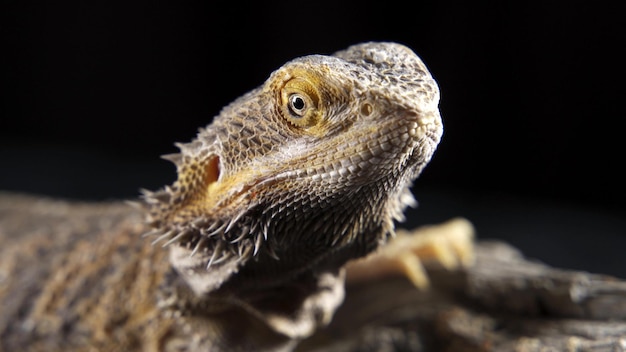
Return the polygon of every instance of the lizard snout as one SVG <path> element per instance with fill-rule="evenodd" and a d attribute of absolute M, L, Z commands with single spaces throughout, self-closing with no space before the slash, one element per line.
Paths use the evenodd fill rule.
<path fill-rule="evenodd" d="M 440 115 L 438 112 L 423 112 L 418 114 L 416 120 L 420 127 L 421 126 L 433 125 L 437 125 L 441 124 L 441 120 Z"/>

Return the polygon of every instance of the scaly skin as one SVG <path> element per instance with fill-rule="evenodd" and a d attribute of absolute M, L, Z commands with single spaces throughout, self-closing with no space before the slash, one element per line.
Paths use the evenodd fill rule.
<path fill-rule="evenodd" d="M 156 192 L 145 192 L 140 206 L 149 216 L 145 223 L 140 222 L 138 210 L 120 212 L 120 205 L 81 205 L 65 223 L 63 214 L 53 217 L 58 226 L 24 236 L 18 234 L 25 224 L 15 225 L 9 218 L 49 216 L 24 208 L 16 215 L 14 206 L 5 203 L 0 230 L 2 249 L 0 298 L 5 315 L 0 320 L 1 345 L 9 351 L 16 346 L 53 350 L 82 350 L 90 346 L 97 350 L 250 350 L 287 350 L 328 322 L 343 298 L 343 265 L 349 260 L 364 256 L 386 242 L 405 207 L 414 203 L 409 188 L 433 155 L 442 133 L 438 87 L 421 61 L 409 48 L 393 43 L 363 43 L 328 56 L 314 55 L 295 59 L 274 72 L 263 85 L 229 104 L 191 143 L 179 145 L 181 153 L 166 157 L 177 165 L 178 179 L 172 186 Z M 88 226 L 77 226 L 83 220 Z"/>

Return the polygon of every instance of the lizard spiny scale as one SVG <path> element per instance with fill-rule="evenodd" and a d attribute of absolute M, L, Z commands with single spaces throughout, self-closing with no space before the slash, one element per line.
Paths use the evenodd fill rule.
<path fill-rule="evenodd" d="M 404 208 L 416 204 L 409 187 L 432 157 L 443 130 L 438 108 L 439 89 L 422 62 L 410 49 L 395 43 L 362 43 L 330 55 L 312 55 L 294 59 L 271 73 L 266 82 L 227 105 L 190 143 L 178 143 L 179 153 L 163 156 L 175 164 L 178 177 L 174 183 L 154 192 L 144 190 L 139 210 L 119 203 L 81 204 L 20 197 L 0 197 L 0 350 L 56 351 L 242 351 L 247 350 L 288 351 L 328 322 L 344 299 L 345 263 L 374 251 L 394 233 L 394 221 L 402 221 Z"/>
<path fill-rule="evenodd" d="M 281 282 L 282 277 L 293 277 L 324 268 L 339 267 L 348 260 L 370 253 L 394 233 L 394 221 L 402 221 L 404 208 L 416 204 L 408 188 L 432 157 L 443 131 L 438 108 L 438 88 L 425 66 L 410 49 L 395 43 L 363 43 L 338 52 L 331 56 L 312 55 L 292 60 L 272 73 L 264 84 L 237 99 L 222 110 L 206 128 L 200 129 L 196 139 L 189 143 L 178 143 L 180 153 L 165 157 L 176 165 L 179 179 L 169 188 L 144 195 L 149 216 L 165 234 L 172 232 L 167 242 L 176 254 L 170 257 L 173 266 L 199 296 L 215 291 L 235 296 L 251 284 L 243 281 L 254 276 L 254 282 Z M 187 246 L 177 245 L 178 235 L 185 231 Z M 288 106 L 294 102 L 294 93 L 297 97 L 297 118 Z M 187 252 L 196 259 L 178 261 Z"/>

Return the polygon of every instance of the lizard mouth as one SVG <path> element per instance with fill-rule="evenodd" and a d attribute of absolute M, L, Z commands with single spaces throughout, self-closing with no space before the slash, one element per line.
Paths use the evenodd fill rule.
<path fill-rule="evenodd" d="M 369 144 L 369 152 L 355 150 L 351 152 L 351 147 L 343 148 L 330 148 L 320 144 L 314 152 L 315 158 L 311 159 L 312 150 L 308 150 L 308 154 L 299 156 L 297 164 L 308 165 L 304 168 L 291 168 L 286 165 L 274 165 L 270 168 L 260 167 L 251 167 L 231 173 L 224 172 L 222 156 L 216 153 L 181 171 L 179 192 L 191 197 L 184 200 L 180 207 L 205 216 L 214 213 L 215 209 L 227 210 L 247 203 L 246 208 L 256 201 L 259 194 L 281 181 L 295 178 L 302 180 L 314 175 L 332 177 L 329 171 L 332 165 L 339 174 L 344 166 L 342 162 L 335 160 L 339 156 L 352 159 L 357 156 L 365 166 L 358 166 L 366 173 L 377 168 L 377 162 L 398 161 L 397 156 L 390 155 L 397 153 L 404 154 L 405 162 L 423 163 L 425 157 L 431 155 L 441 136 L 441 119 L 438 111 L 409 113 L 399 118 L 404 121 L 389 121 L 371 136 L 363 133 L 353 138 L 363 140 L 364 145 Z M 355 165 L 345 167 L 350 172 Z M 174 217 L 182 212 L 173 211 Z M 369 175 L 368 179 L 376 178 L 375 175 Z"/>

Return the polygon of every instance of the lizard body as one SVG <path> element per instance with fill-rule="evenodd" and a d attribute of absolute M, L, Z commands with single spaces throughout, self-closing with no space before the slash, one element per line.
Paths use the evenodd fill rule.
<path fill-rule="evenodd" d="M 404 208 L 415 203 L 409 188 L 435 152 L 443 130 L 438 108 L 439 89 L 424 64 L 408 47 L 393 43 L 363 43 L 328 56 L 312 55 L 292 60 L 271 74 L 266 83 L 230 103 L 191 143 L 179 144 L 180 153 L 166 157 L 177 165 L 178 179 L 174 184 L 156 192 L 146 191 L 138 209 L 128 210 L 119 204 L 71 205 L 62 202 L 58 211 L 50 204 L 38 208 L 20 197 L 4 202 L 0 208 L 0 299 L 3 314 L 0 318 L 0 346 L 6 350 L 133 350 L 193 351 L 288 350 L 329 322 L 343 298 L 344 263 L 364 256 L 383 245 L 393 233 L 394 221 L 402 221 Z M 32 227 L 32 218 L 46 227 Z"/>

